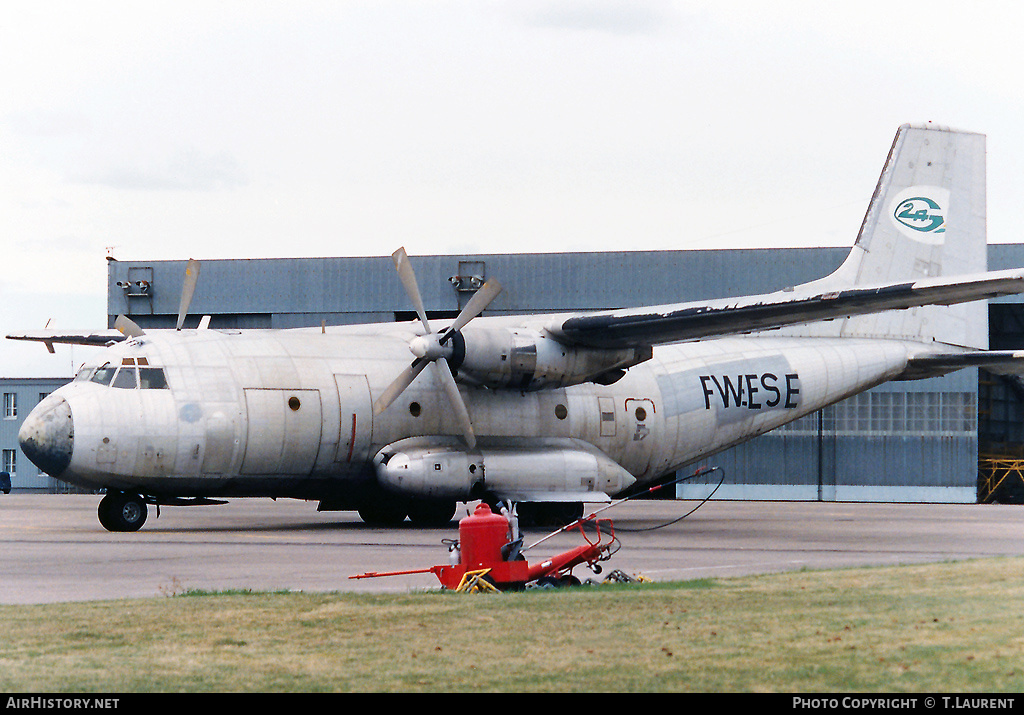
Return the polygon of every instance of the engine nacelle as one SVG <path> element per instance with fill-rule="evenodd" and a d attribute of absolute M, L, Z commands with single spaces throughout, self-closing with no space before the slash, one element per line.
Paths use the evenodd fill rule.
<path fill-rule="evenodd" d="M 593 381 L 609 385 L 623 375 L 626 369 L 651 358 L 651 347 L 606 350 L 562 344 L 539 329 L 471 328 L 453 335 L 452 360 L 461 380 L 490 387 L 507 387 L 528 391 L 569 386 Z"/>
<path fill-rule="evenodd" d="M 480 446 L 471 453 L 459 440 L 437 437 L 413 437 L 390 444 L 375 456 L 374 463 L 379 482 L 387 488 L 409 496 L 438 499 L 472 500 L 491 494 L 514 501 L 603 501 L 633 485 L 635 478 L 601 451 L 586 442 L 570 438 L 544 439 L 511 439 Z"/>

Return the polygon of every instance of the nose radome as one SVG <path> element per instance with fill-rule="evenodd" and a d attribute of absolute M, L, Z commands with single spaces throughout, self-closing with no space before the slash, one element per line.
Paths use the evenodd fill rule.
<path fill-rule="evenodd" d="M 59 477 L 69 466 L 72 454 L 74 433 L 72 416 L 70 407 L 64 397 L 52 396 L 45 399 L 31 411 L 19 431 L 18 440 L 23 453 L 41 470 L 50 476 Z"/>

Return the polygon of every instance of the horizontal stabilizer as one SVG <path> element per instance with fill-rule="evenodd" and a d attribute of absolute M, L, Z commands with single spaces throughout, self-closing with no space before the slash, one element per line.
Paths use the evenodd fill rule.
<path fill-rule="evenodd" d="M 740 298 L 601 312 L 571 317 L 548 326 L 555 337 L 565 342 L 599 348 L 621 348 L 698 339 L 772 329 L 812 322 L 929 305 L 948 305 L 1024 293 L 1024 269 L 1013 269 L 967 276 L 927 278 L 916 281 L 873 286 L 856 286 L 839 290 L 805 292 L 799 289 Z"/>
<path fill-rule="evenodd" d="M 1003 351 L 973 351 L 960 353 L 932 354 L 911 358 L 903 377 L 907 379 L 911 378 L 930 377 L 970 367 L 979 367 L 998 374 L 1024 374 L 1024 350 L 1005 350 Z"/>

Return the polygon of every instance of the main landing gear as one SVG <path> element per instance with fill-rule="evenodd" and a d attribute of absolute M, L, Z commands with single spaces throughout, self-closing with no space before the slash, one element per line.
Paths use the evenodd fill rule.
<path fill-rule="evenodd" d="M 562 527 L 572 523 L 584 516 L 584 504 L 580 502 L 520 502 L 515 506 L 520 525 L 526 527 Z M 492 511 L 498 512 L 496 505 L 492 504 Z"/>
<path fill-rule="evenodd" d="M 368 524 L 376 526 L 392 527 L 400 525 L 408 517 L 415 526 L 430 528 L 448 526 L 454 518 L 457 506 L 455 501 L 443 500 L 415 500 L 409 501 L 380 499 L 364 504 L 358 511 L 361 519 Z"/>
<path fill-rule="evenodd" d="M 451 523 L 457 510 L 455 501 L 419 499 L 408 500 L 380 498 L 362 505 L 358 510 L 361 520 L 370 525 L 384 527 L 395 527 L 401 525 L 408 518 L 414 526 L 429 528 L 445 527 Z M 565 503 L 557 502 L 521 502 L 516 505 L 519 522 L 523 527 L 563 527 L 583 517 L 584 504 L 580 502 Z M 487 501 L 493 512 L 498 513 L 500 509 L 497 501 Z"/>
<path fill-rule="evenodd" d="M 138 531 L 146 521 L 148 514 L 147 502 L 142 496 L 118 491 L 108 491 L 99 504 L 98 509 L 99 521 L 104 528 L 112 532 L 131 532 Z"/>

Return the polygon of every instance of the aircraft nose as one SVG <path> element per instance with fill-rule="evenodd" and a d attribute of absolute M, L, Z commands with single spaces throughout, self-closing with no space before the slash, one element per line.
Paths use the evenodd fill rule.
<path fill-rule="evenodd" d="M 45 399 L 31 411 L 19 431 L 18 440 L 23 453 L 42 471 L 54 477 L 60 476 L 70 464 L 72 454 L 74 433 L 72 416 L 70 407 L 64 397 L 52 396 Z"/>

